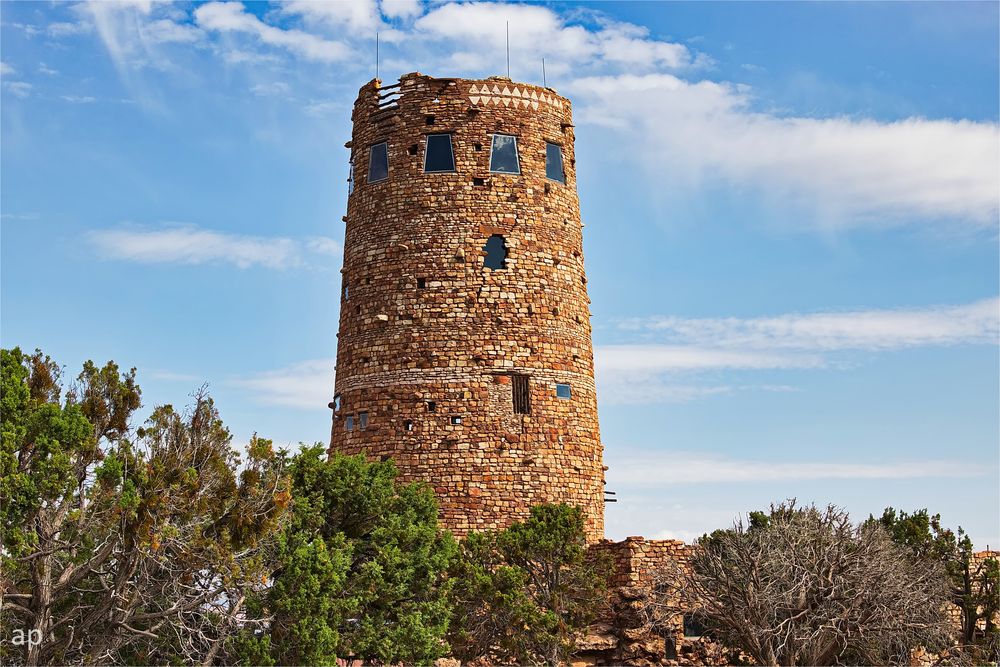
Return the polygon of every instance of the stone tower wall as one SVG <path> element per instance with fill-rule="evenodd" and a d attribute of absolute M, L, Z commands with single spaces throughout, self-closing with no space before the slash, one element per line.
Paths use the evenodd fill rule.
<path fill-rule="evenodd" d="M 403 479 L 430 481 L 438 495 L 443 526 L 460 536 L 471 530 L 496 529 L 527 516 L 532 504 L 561 501 L 582 507 L 590 541 L 603 538 L 604 479 L 593 370 L 590 317 L 582 250 L 582 230 L 576 186 L 571 105 L 550 90 L 497 78 L 485 80 L 438 79 L 410 73 L 384 89 L 376 80 L 362 87 L 354 108 L 351 148 L 354 187 L 348 203 L 331 450 L 394 459 Z M 456 166 L 455 173 L 423 173 L 427 134 L 451 133 Z M 517 136 L 520 175 L 490 173 L 491 134 Z M 385 181 L 367 183 L 370 147 L 387 141 L 390 173 Z M 505 269 L 492 270 L 484 266 L 484 246 L 491 235 L 503 235 L 508 252 Z M 546 142 L 562 145 L 566 184 L 545 178 Z M 530 414 L 515 414 L 513 375 L 528 376 Z M 571 385 L 571 399 L 556 397 L 556 383 Z M 367 412 L 367 427 L 360 431 L 361 412 Z M 348 416 L 354 417 L 354 431 L 345 428 Z"/>

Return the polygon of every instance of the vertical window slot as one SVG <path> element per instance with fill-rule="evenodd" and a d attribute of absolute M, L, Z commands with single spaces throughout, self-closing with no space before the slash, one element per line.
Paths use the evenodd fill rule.
<path fill-rule="evenodd" d="M 531 402 L 529 380 L 528 375 L 511 375 L 513 408 L 515 414 L 531 414 Z"/>
<path fill-rule="evenodd" d="M 388 161 L 387 142 L 382 142 L 371 147 L 370 154 L 368 177 L 368 182 L 373 183 L 382 181 L 388 179 Z"/>
<path fill-rule="evenodd" d="M 559 144 L 546 143 L 546 178 L 565 184 L 565 175 L 563 165 L 562 148 Z"/>

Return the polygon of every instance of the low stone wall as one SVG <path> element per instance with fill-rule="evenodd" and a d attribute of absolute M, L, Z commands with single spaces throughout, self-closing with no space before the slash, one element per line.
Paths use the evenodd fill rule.
<path fill-rule="evenodd" d="M 620 542 L 603 541 L 591 547 L 592 556 L 608 558 L 611 568 L 608 581 L 609 595 L 608 604 L 601 617 L 578 644 L 578 651 L 574 661 L 575 665 L 717 665 L 730 664 L 731 658 L 723 648 L 703 638 L 685 637 L 683 617 L 685 606 L 678 594 L 654 615 L 648 607 L 656 585 L 657 573 L 669 568 L 686 569 L 693 546 L 678 540 L 647 540 L 642 537 L 630 537 Z"/>

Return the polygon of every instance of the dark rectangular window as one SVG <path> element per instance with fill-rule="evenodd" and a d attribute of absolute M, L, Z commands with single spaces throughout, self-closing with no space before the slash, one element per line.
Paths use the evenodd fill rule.
<path fill-rule="evenodd" d="M 345 430 L 349 432 L 353 431 L 354 427 L 354 415 L 347 415 L 345 419 Z"/>
<path fill-rule="evenodd" d="M 429 134 L 426 138 L 425 160 L 424 169 L 425 173 L 444 172 L 455 172 L 455 164 L 452 146 L 452 139 L 450 134 Z"/>
<path fill-rule="evenodd" d="M 494 134 L 492 140 L 492 149 L 490 159 L 490 172 L 497 173 L 520 174 L 519 160 L 517 150 L 517 144 L 516 137 L 510 135 Z"/>
<path fill-rule="evenodd" d="M 565 176 L 563 167 L 562 150 L 560 145 L 550 143 L 546 143 L 546 177 L 550 179 L 561 183 L 565 183 Z"/>
<path fill-rule="evenodd" d="M 333 410 L 338 411 L 342 408 L 341 407 L 342 399 L 340 394 L 335 394 L 333 402 Z"/>
<path fill-rule="evenodd" d="M 531 407 L 529 381 L 528 375 L 511 375 L 512 385 L 513 410 L 515 414 L 531 414 Z"/>
<path fill-rule="evenodd" d="M 556 383 L 556 397 L 563 399 L 570 399 L 572 395 L 571 388 L 570 384 L 560 384 Z"/>
<path fill-rule="evenodd" d="M 371 147 L 370 152 L 368 179 L 369 184 L 388 179 L 388 163 L 387 142 L 382 142 Z"/>
<path fill-rule="evenodd" d="M 451 416 L 450 419 L 450 423 L 454 425 L 460 425 L 462 422 L 462 418 L 459 416 Z"/>
<path fill-rule="evenodd" d="M 404 423 L 404 430 L 410 432 L 414 431 L 414 425 L 412 420 L 405 420 Z"/>
<path fill-rule="evenodd" d="M 427 401 L 426 405 L 427 411 L 428 412 L 436 412 L 436 402 L 434 401 Z"/>
<path fill-rule="evenodd" d="M 368 423 L 368 412 L 359 412 L 359 429 L 363 431 L 367 429 Z"/>

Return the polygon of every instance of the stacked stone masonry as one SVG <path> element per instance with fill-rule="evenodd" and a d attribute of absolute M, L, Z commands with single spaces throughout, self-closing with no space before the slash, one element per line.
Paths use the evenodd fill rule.
<path fill-rule="evenodd" d="M 589 304 L 583 260 L 581 222 L 576 187 L 571 104 L 551 90 L 495 78 L 483 80 L 441 79 L 415 74 L 404 75 L 397 85 L 382 87 L 377 79 L 362 87 L 354 108 L 351 153 L 353 187 L 348 201 L 331 450 L 394 460 L 404 480 L 424 480 L 433 485 L 440 503 L 442 525 L 460 537 L 472 530 L 498 529 L 527 516 L 532 504 L 561 501 L 583 508 L 590 542 L 603 538 L 604 473 L 596 407 Z M 449 134 L 453 150 L 455 171 L 424 173 L 427 135 Z M 516 136 L 520 174 L 490 172 L 493 134 Z M 388 150 L 388 178 L 367 183 L 372 147 L 385 142 Z M 502 236 L 507 254 L 503 269 L 486 267 L 484 245 L 494 235 Z M 546 178 L 547 143 L 560 146 L 566 182 Z M 569 385 L 570 398 L 557 397 L 556 384 Z M 514 398 L 526 377 L 528 397 Z"/>

